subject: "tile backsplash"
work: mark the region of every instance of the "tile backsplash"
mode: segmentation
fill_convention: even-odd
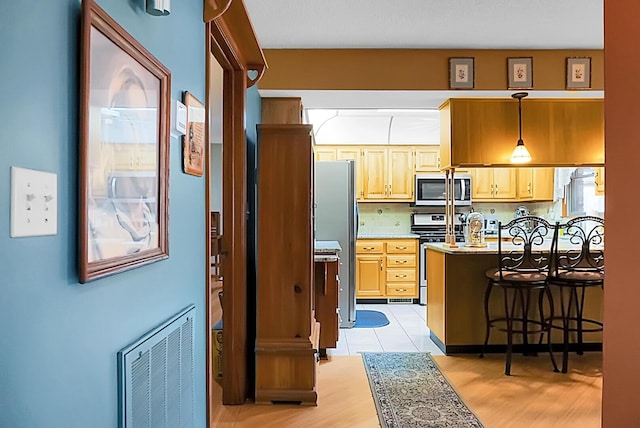
[[[415,212],[440,212],[444,213],[444,208],[431,208],[417,207],[401,203],[359,203],[359,234],[377,234],[381,233],[400,234],[410,233],[411,221],[411,214]],[[504,223],[514,218],[516,209],[521,206],[525,206],[532,215],[540,216],[552,222],[560,218],[561,210],[561,202],[525,202],[503,203],[473,203],[473,211],[480,212],[486,216],[492,216]],[[467,213],[471,211],[470,207],[458,208],[457,211]]]
[[[358,207],[359,211],[359,234],[376,234],[381,233],[402,234],[406,234],[410,233],[411,221],[411,213],[415,211],[415,207],[411,207],[407,204],[397,203],[359,203]]]

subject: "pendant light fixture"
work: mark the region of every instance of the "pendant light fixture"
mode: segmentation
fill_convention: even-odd
[[[528,92],[519,92],[512,94],[512,97],[518,100],[519,126],[519,138],[516,146],[511,156],[511,163],[518,164],[527,163],[531,161],[531,156],[524,144],[522,137],[522,107],[521,109],[522,98],[528,96]]]

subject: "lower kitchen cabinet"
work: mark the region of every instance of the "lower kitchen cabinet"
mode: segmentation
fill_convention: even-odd
[[[393,298],[397,297],[418,298],[418,239],[398,239],[388,240],[358,239],[356,246],[356,297],[361,298]]]
[[[384,257],[382,254],[374,255],[369,254],[363,255],[357,253],[356,258],[356,282],[357,286],[356,293],[357,297],[370,297],[374,298],[383,297],[385,293],[384,284],[385,284],[384,271]]]

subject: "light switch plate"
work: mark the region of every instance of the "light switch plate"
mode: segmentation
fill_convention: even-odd
[[[11,237],[25,237],[30,236],[57,235],[57,174],[11,166]]]

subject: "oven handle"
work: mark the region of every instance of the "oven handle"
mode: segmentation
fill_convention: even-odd
[[[419,247],[420,249],[419,260],[420,286],[425,286],[426,284],[426,252],[427,248],[426,247],[426,243],[421,243]]]

